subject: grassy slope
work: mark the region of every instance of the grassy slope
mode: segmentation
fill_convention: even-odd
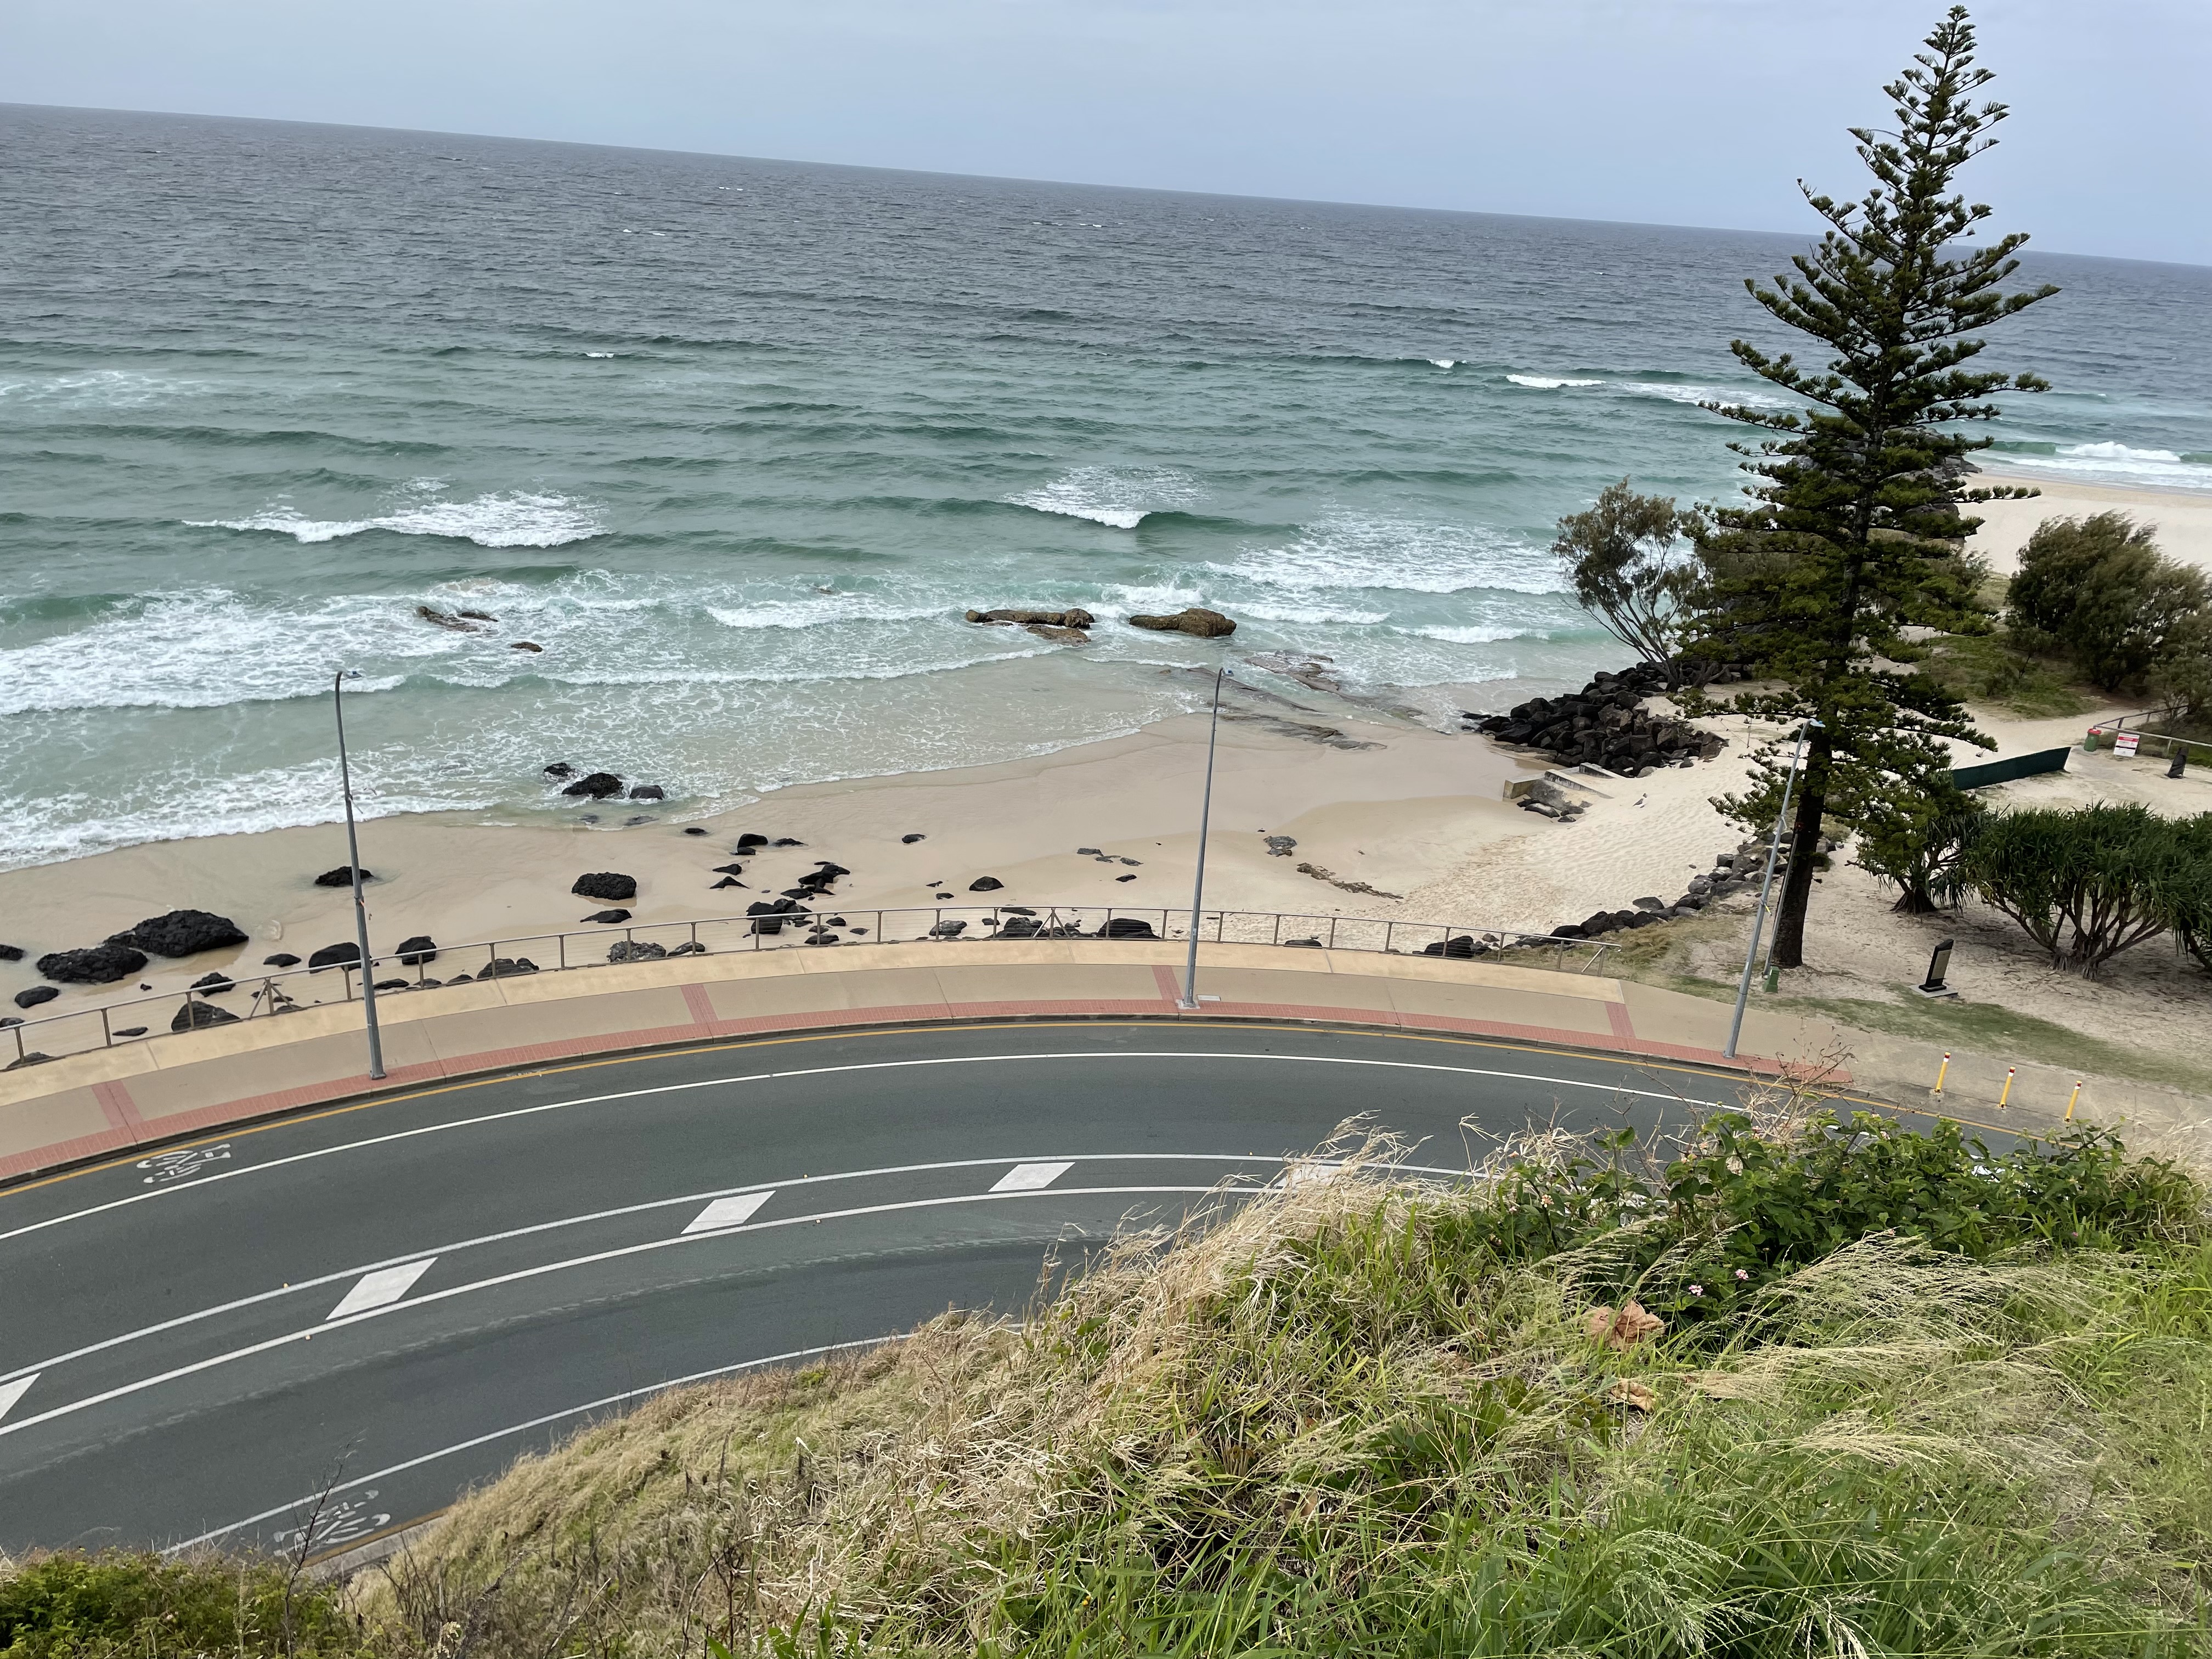
[[[1562,1253],[1541,1245],[1570,1188],[1536,1182],[1480,1194],[1342,1179],[1268,1196],[1165,1250],[1133,1247],[1016,1328],[947,1321],[856,1363],[677,1395],[585,1435],[469,1501],[368,1602],[392,1647],[419,1654],[458,1626],[482,1653],[702,1653],[710,1636],[739,1651],[1420,1654],[2206,1654],[2200,1608],[2212,1513],[2199,1437],[2212,1405],[2212,1256],[2192,1246],[1979,1260],[1884,1236],[1769,1272],[1740,1228],[1721,1244],[1631,1227]],[[1672,1328],[1623,1350],[1592,1340],[1589,1304],[1618,1298],[1626,1273]],[[1753,1263],[1741,1291],[1724,1258]]]

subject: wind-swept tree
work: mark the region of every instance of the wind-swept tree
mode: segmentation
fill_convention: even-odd
[[[1973,65],[1974,34],[1965,8],[1954,5],[1887,94],[1896,130],[1850,129],[1873,185],[1857,202],[1839,202],[1799,185],[1830,228],[1789,274],[1745,286],[1766,312],[1830,354],[1823,369],[1737,339],[1731,350],[1748,369],[1811,407],[1801,412],[1714,404],[1715,411],[1775,434],[1755,445],[1735,445],[1756,478],[1744,503],[1715,509],[1699,550],[1711,572],[1696,653],[1754,660],[1782,691],[1735,700],[1740,708],[1791,722],[1817,717],[1795,800],[1795,841],[1776,924],[1775,961],[1798,967],[1822,820],[1932,780],[1948,763],[1945,738],[1987,745],[1956,702],[1911,665],[1922,656],[1908,629],[1979,631],[1988,624],[1975,594],[1981,568],[1959,550],[1979,521],[1961,513],[1963,504],[2035,491],[1968,487],[1970,454],[1990,442],[1960,428],[1996,416],[1991,393],[2046,389],[2039,378],[1972,368],[1984,344],[1978,332],[2057,291],[2002,292],[2026,235],[2010,234],[1982,249],[1961,248],[1990,210],[1954,191],[1958,171],[1990,145],[2005,106],[1972,100],[1991,74]],[[1766,751],[1755,787],[1720,805],[1734,817],[1771,820],[1784,762]]]
[[[1680,684],[1683,674],[1680,649],[1688,617],[1687,602],[1699,573],[1695,561],[1677,552],[1677,542],[1692,528],[1692,516],[1680,512],[1671,497],[1639,495],[1624,480],[1603,489],[1590,509],[1559,519],[1553,551],[1560,560],[1579,602],[1644,661],[1666,672],[1669,686]]]

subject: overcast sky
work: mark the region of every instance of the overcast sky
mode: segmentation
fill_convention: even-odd
[[[1792,180],[1853,192],[1860,183],[1841,128],[1881,117],[1881,87],[1940,15],[1934,0],[7,0],[0,7],[0,100],[270,117],[1109,184],[1718,227],[1790,230],[1809,222]],[[1996,94],[2014,106],[2001,147],[1971,174],[1972,192],[2045,250],[2212,264],[2212,0],[1989,0],[1974,9]]]

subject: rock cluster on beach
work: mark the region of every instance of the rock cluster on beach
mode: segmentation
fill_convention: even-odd
[[[1218,611],[1201,607],[1189,607],[1171,615],[1131,615],[1127,620],[1133,626],[1154,631],[1174,631],[1203,638],[1225,637],[1235,633],[1237,623]]]
[[[964,611],[964,619],[970,623],[1020,626],[1036,636],[1066,643],[1086,644],[1097,618],[1090,612],[1079,607],[1058,611],[1002,608],[988,610],[970,609]],[[1132,615],[1126,619],[1131,626],[1157,631],[1176,631],[1203,638],[1224,637],[1235,633],[1237,623],[1218,611],[1194,606],[1172,615]]]
[[[1618,674],[1601,672],[1579,692],[1553,699],[1538,697],[1522,703],[1503,714],[1466,716],[1470,728],[1506,744],[1531,747],[1559,756],[1572,763],[1597,765],[1622,776],[1639,775],[1657,767],[1717,757],[1727,740],[1678,720],[1652,714],[1642,706],[1644,699],[1667,690],[1663,671],[1654,665],[1639,664]],[[1734,671],[1723,669],[1723,677],[1741,678]]]
[[[1684,893],[1670,902],[1654,895],[1638,897],[1630,908],[1598,912],[1579,923],[1560,925],[1553,929],[1551,937],[1571,939],[1594,938],[1626,929],[1645,927],[1663,921],[1692,916],[1729,894],[1756,889],[1761,881],[1769,842],[1763,836],[1744,840],[1735,848],[1716,854],[1711,872],[1692,877]],[[1781,856],[1785,860],[1795,836],[1786,830],[1780,838]],[[1832,850],[1832,843],[1824,841],[1818,850]]]

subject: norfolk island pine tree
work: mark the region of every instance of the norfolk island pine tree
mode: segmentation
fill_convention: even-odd
[[[1993,392],[2048,389],[2039,377],[1971,368],[1984,344],[1977,331],[2057,292],[2054,287],[2005,294],[2025,234],[1949,258],[1990,210],[1954,192],[1952,180],[1966,162],[1990,147],[2006,107],[1972,98],[1993,76],[1973,64],[1975,37],[1965,7],[1954,6],[1905,71],[1888,87],[1897,131],[1850,130],[1875,184],[1858,202],[1838,202],[1799,185],[1830,228],[1769,288],[1747,279],[1746,289],[1778,320],[1833,352],[1822,372],[1737,339],[1730,349],[1748,369],[1813,407],[1799,414],[1713,403],[1713,411],[1778,435],[1736,448],[1756,478],[1742,504],[1714,507],[1698,535],[1711,578],[1692,653],[1752,657],[1782,690],[1735,699],[1742,710],[1793,721],[1817,717],[1796,797],[1793,844],[1777,921],[1774,961],[1799,967],[1820,826],[1832,809],[1848,819],[1859,800],[1908,796],[1948,763],[1944,738],[1989,745],[1956,701],[1910,665],[1920,655],[1903,630],[1917,624],[1951,632],[1986,629],[1976,566],[1959,549],[1980,521],[1960,513],[1962,504],[2039,493],[2006,486],[1967,489],[1968,456],[1993,441],[1959,430],[1959,422],[1994,418]],[[1768,753],[1753,788],[1717,803],[1733,817],[1771,823],[1783,769]]]

